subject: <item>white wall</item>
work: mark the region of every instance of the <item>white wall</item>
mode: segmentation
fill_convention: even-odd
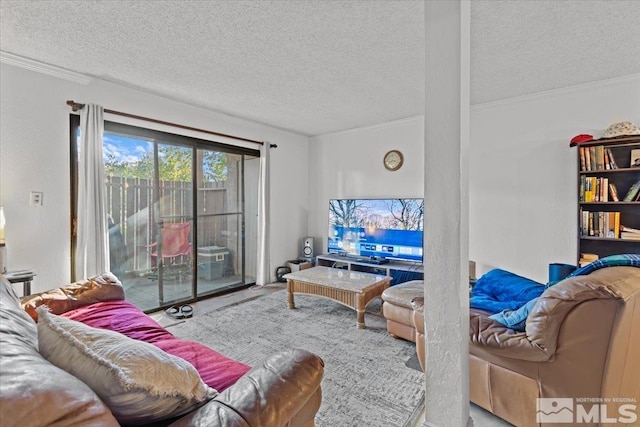
[[[0,204],[5,206],[8,265],[11,270],[30,268],[38,274],[31,287],[35,293],[70,281],[70,212],[69,107],[64,103],[70,99],[80,102],[101,104],[106,108],[258,140],[265,140],[278,144],[278,148],[272,151],[272,200],[271,247],[272,275],[279,264],[298,255],[298,239],[307,233],[307,192],[308,186],[306,161],[299,160],[308,158],[308,137],[247,121],[215,113],[97,79],[85,84],[27,70],[3,63],[0,70]],[[29,191],[43,191],[45,204],[41,207],[30,207],[28,201]],[[106,119],[151,127],[150,123],[139,123],[112,115]],[[181,133],[207,138],[186,131]],[[155,129],[168,130],[156,124]],[[245,145],[255,149],[257,145]]]
[[[577,264],[577,205],[576,148],[569,148],[569,140],[577,134],[586,133],[600,138],[610,124],[627,119],[640,125],[640,74],[626,78],[567,88],[512,100],[477,106],[472,109],[469,165],[470,223],[470,257],[476,261],[479,275],[494,267],[504,268],[542,282],[548,280],[548,264],[554,262]]]
[[[640,75],[574,87],[501,102],[474,106],[471,112],[469,163],[469,257],[477,262],[477,276],[496,266],[546,283],[549,263],[557,262],[575,264],[577,260],[576,151],[568,146],[570,139],[577,134],[589,133],[599,137],[609,125],[616,121],[630,120],[640,126]],[[420,117],[406,120],[312,138],[310,146],[310,192],[309,234],[317,237],[315,251],[325,252],[328,221],[328,199],[334,198],[401,197],[423,197],[423,121]],[[398,172],[388,172],[382,165],[383,153],[396,147],[404,153],[405,165]]]
[[[424,151],[423,143],[424,128],[422,116],[408,119],[311,138],[309,149],[310,193],[309,214],[309,235],[315,237],[314,246],[315,253],[325,253],[327,249],[329,199],[338,198],[395,198],[424,197],[423,187]],[[399,149],[404,155],[404,164],[400,169],[393,172],[386,170],[383,164],[383,157],[386,152],[393,149]]]

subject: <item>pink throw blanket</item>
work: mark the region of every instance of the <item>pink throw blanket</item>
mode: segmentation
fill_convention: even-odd
[[[205,383],[220,392],[232,385],[242,376],[249,371],[250,367],[227,357],[199,343],[180,339],[176,337],[128,301],[122,300],[96,303],[66,312],[62,316],[78,321],[93,327],[115,331],[134,339],[150,343],[168,353],[186,360],[194,366]]]

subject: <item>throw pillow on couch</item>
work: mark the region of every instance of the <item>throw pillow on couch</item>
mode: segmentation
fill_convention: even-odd
[[[88,385],[105,403],[119,422],[126,425],[149,423],[184,414],[205,403],[217,395],[216,391],[204,384],[195,368],[188,362],[164,352],[151,344],[135,340],[116,332],[91,327],[50,313],[45,305],[37,308],[39,352],[50,362],[75,376]]]

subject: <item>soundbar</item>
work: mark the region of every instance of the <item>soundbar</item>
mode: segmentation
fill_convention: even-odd
[[[372,258],[357,258],[356,261],[370,264],[374,264],[378,265],[390,263],[388,259],[375,257],[370,257]]]
[[[345,252],[335,252],[330,254],[334,255],[358,262],[380,265],[389,263],[389,259],[378,257],[365,257],[349,254]]]

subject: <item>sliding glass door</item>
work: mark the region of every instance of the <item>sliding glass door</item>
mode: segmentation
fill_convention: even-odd
[[[249,256],[245,228],[254,229],[255,215],[248,215],[256,204],[254,200],[245,201],[246,164],[253,156],[225,152],[206,147],[199,147],[197,151],[197,178],[198,182],[197,213],[197,271],[199,296],[235,288],[237,285],[255,281],[255,267],[248,269],[247,258],[256,258],[253,254]],[[251,187],[258,187],[256,179]]]
[[[146,311],[183,303],[237,289],[255,283],[256,242],[247,238],[247,231],[252,237],[257,227],[257,188],[259,152],[126,125],[105,122],[104,154],[111,269],[123,283],[127,299]],[[72,126],[78,122],[72,117]]]

